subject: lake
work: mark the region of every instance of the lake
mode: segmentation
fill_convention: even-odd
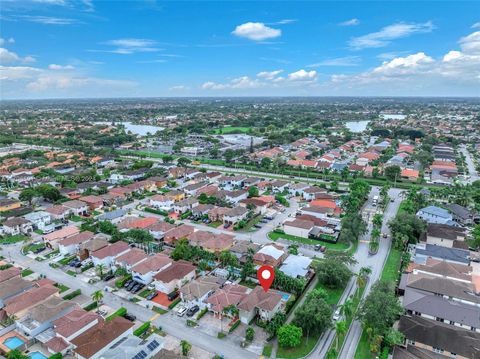
[[[127,133],[130,131],[133,134],[141,136],[145,136],[148,134],[146,133],[154,134],[158,131],[163,131],[164,129],[163,127],[150,125],[136,124],[135,124],[131,122],[118,122],[115,124],[123,124]],[[111,122],[105,122],[97,122],[95,123],[102,124],[106,124],[111,125]]]
[[[364,121],[350,121],[345,123],[345,125],[351,132],[355,133],[359,133],[365,131],[370,121],[366,120]]]

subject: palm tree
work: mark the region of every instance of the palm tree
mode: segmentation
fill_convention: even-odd
[[[99,278],[103,278],[105,267],[105,265],[103,264],[98,264],[96,267],[96,270],[97,274],[101,277]]]
[[[353,312],[353,306],[354,304],[351,298],[349,298],[345,300],[345,302],[341,305],[340,306],[340,313],[344,315],[346,316],[344,317],[348,317],[352,316]]]
[[[101,303],[103,299],[104,295],[102,291],[100,290],[98,290],[91,294],[91,296],[92,300],[98,303]]]
[[[358,271],[360,272],[356,275],[357,281],[357,285],[359,288],[363,288],[366,284],[366,282],[368,278],[372,271],[371,268],[367,267],[363,267]],[[357,291],[357,293],[360,293],[360,291]]]
[[[338,321],[335,323],[336,339],[336,348],[338,352],[339,339],[339,336],[345,334],[347,330],[347,326],[345,321]]]

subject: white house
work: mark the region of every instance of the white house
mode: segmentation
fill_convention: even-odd
[[[166,196],[162,195],[155,195],[149,198],[149,205],[155,208],[167,211],[171,209],[173,206],[175,202],[173,198],[171,197]]]
[[[173,207],[175,212],[176,213],[181,214],[189,211],[198,205],[199,203],[197,199],[192,197],[193,198],[188,198],[175,203]]]
[[[24,218],[29,221],[33,224],[34,228],[39,229],[43,231],[54,229],[54,226],[51,225],[51,216],[48,212],[44,211],[39,211],[35,212],[32,212],[28,214],[24,215]]]
[[[244,190],[234,190],[236,191],[232,191],[228,192],[225,194],[226,200],[232,203],[236,204],[240,201],[247,198],[248,196],[248,192]]]
[[[130,250],[129,245],[125,242],[119,241],[107,246],[102,248],[98,250],[91,253],[91,258],[94,266],[101,265],[105,266],[107,268],[111,267],[114,263],[114,259],[120,256]]]
[[[229,210],[224,214],[223,219],[224,224],[228,224],[233,225],[246,218],[248,212],[247,208],[241,206],[237,206]]]
[[[224,281],[215,277],[203,277],[194,280],[187,284],[183,286],[180,290],[180,297],[187,307],[191,307],[197,305],[202,309],[207,306],[206,299],[220,287],[219,281],[220,282]]]
[[[163,254],[159,253],[151,256],[137,264],[131,268],[132,279],[145,285],[150,284],[153,280],[154,275],[161,271],[165,270],[172,265],[173,261],[171,258]]]
[[[8,235],[13,235],[24,234],[28,235],[33,229],[32,227],[32,223],[25,219],[20,217],[15,217],[5,221],[3,224],[3,232]]]
[[[416,216],[424,220],[428,223],[433,223],[444,224],[455,225],[452,214],[447,210],[439,207],[433,206],[428,206],[419,210],[416,214]]]
[[[73,215],[82,216],[87,214],[88,210],[88,206],[85,202],[77,200],[70,200],[72,201],[67,201],[62,204],[64,207],[68,208]]]
[[[283,229],[286,234],[298,237],[304,238],[308,238],[310,232],[314,227],[314,222],[309,220],[297,219],[288,220],[283,223]]]
[[[86,231],[63,239],[58,242],[58,249],[62,255],[71,255],[76,254],[78,250],[80,245],[90,240],[94,237],[94,232]]]
[[[180,288],[184,285],[191,281],[195,278],[196,267],[189,262],[182,260],[174,262],[168,267],[164,270],[157,273],[154,277],[154,283],[157,290],[163,293],[170,293],[176,289]]]

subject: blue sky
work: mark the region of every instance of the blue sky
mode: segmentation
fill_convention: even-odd
[[[480,96],[480,6],[478,2],[439,1],[310,2],[245,2],[233,1],[211,2],[137,1],[133,2],[50,0],[15,1],[3,0],[1,13],[0,72],[2,98],[102,97],[131,96],[199,96],[301,95],[316,96],[358,95],[409,96]]]

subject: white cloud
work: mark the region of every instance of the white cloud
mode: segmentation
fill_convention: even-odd
[[[2,46],[7,43],[12,44],[16,41],[12,38],[7,39],[1,38],[0,39],[0,46]]]
[[[52,25],[70,25],[80,23],[78,20],[69,18],[63,18],[44,16],[39,16],[21,15],[23,16],[18,16],[19,18],[27,21],[41,24]]]
[[[356,18],[352,18],[352,19],[344,21],[338,24],[340,26],[355,26],[360,24],[360,20]]]
[[[17,62],[26,63],[30,63],[35,62],[35,59],[31,56],[21,57],[16,54],[16,53],[12,52],[5,48],[0,48],[0,63],[13,63]]]
[[[267,26],[263,23],[257,22],[249,22],[236,26],[235,30],[231,33],[239,37],[243,37],[251,40],[258,41],[262,41],[268,39],[276,38],[281,36],[281,30],[272,28]]]
[[[207,90],[221,90],[227,88],[227,86],[222,84],[217,83],[210,81],[203,83],[201,86],[202,89]]]
[[[51,5],[62,5],[62,6],[66,4],[64,0],[32,0],[33,2],[38,3],[46,4]]]
[[[105,42],[104,44],[116,47],[116,49],[112,50],[90,50],[96,52],[108,52],[120,54],[131,54],[141,52],[156,52],[162,50],[154,46],[158,43],[153,40],[147,39],[127,38],[122,39],[116,39]]]
[[[298,21],[297,19],[282,19],[282,20],[268,24],[271,25],[284,25],[294,23]]]
[[[478,54],[480,54],[480,31],[476,31],[466,36],[461,38],[459,42],[461,47],[462,51],[469,53]]]
[[[435,28],[432,22],[430,21],[423,23],[399,23],[390,25],[383,28],[379,31],[358,37],[354,37],[349,42],[350,49],[358,50],[366,48],[377,48],[387,46],[393,40],[407,37],[416,33],[426,33],[431,32]]]
[[[319,62],[308,65],[305,67],[313,68],[325,66],[336,66],[343,67],[354,66],[358,66],[361,59],[357,56],[345,56],[347,57],[342,57],[336,58],[326,59]]]
[[[268,80],[271,80],[278,76],[279,74],[283,72],[283,70],[276,70],[274,71],[264,71],[257,73],[256,77],[266,79]]]
[[[42,70],[35,68],[31,67],[17,66],[12,67],[4,66],[0,66],[0,80],[4,81],[8,80],[13,81],[21,79],[27,79],[32,78],[38,74],[42,72]]]
[[[315,70],[307,71],[303,69],[300,70],[289,74],[287,79],[291,81],[312,81],[316,80],[317,76],[317,72]]]
[[[171,91],[185,91],[191,89],[187,86],[183,85],[175,85],[177,86],[173,86],[168,89]]]
[[[480,28],[480,22],[478,22],[474,23],[471,27],[471,28],[476,29],[476,28]]]
[[[75,69],[74,66],[70,65],[61,65],[55,64],[51,64],[47,67],[51,70],[71,70]]]

